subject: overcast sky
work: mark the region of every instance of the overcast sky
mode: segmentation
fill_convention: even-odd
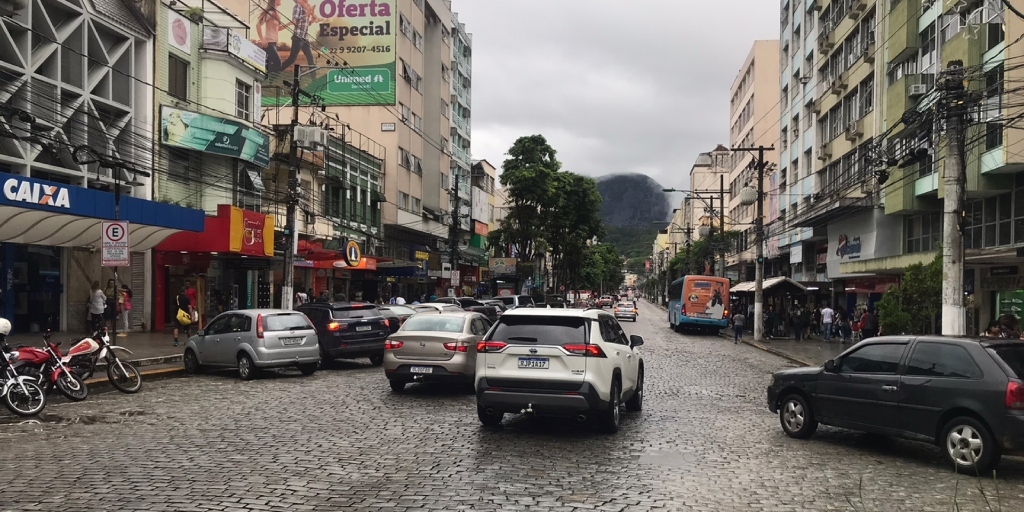
[[[547,137],[567,170],[591,176],[628,172],[647,174],[667,187],[687,187],[689,170],[698,154],[728,141],[729,88],[754,39],[779,38],[779,1],[763,0],[453,0],[453,7],[473,37],[472,116],[472,156],[500,167],[506,151],[519,136],[539,133]]]

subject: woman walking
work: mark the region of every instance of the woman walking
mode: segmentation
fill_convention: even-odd
[[[184,330],[186,337],[190,335],[190,328],[193,308],[186,292],[187,288],[181,287],[176,298],[176,307],[177,309],[175,314],[176,326],[173,332],[174,338],[174,346],[179,346],[179,329]]]
[[[131,328],[132,293],[131,289],[126,284],[122,284],[118,300],[123,322],[123,331],[117,335],[120,337],[126,337]]]
[[[95,332],[101,330],[104,323],[104,314],[107,302],[107,297],[101,289],[98,280],[92,283],[89,301],[89,309],[91,329]]]

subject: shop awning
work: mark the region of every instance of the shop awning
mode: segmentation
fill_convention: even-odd
[[[100,247],[102,221],[115,219],[115,197],[112,193],[8,174],[0,172],[0,242],[68,247]],[[121,196],[118,219],[129,222],[129,240],[132,251],[145,251],[151,249],[168,237],[181,231],[200,232],[204,226],[204,212],[198,210],[125,196]]]
[[[296,267],[327,269],[366,270],[374,271],[378,269],[377,263],[377,259],[371,256],[365,256],[360,259],[359,265],[355,266],[349,266],[343,259],[327,260],[302,260],[294,262]]]
[[[204,218],[204,227],[201,233],[181,233],[171,236],[157,246],[155,250],[167,252],[209,253],[238,254],[252,256],[274,257],[274,216],[244,210],[230,205],[218,205],[217,216]]]
[[[787,277],[776,277],[763,280],[762,288],[766,290],[781,284],[789,284],[801,291],[805,291],[808,289],[805,286]],[[731,287],[730,292],[737,293],[753,293],[757,282],[749,281],[751,282],[743,282]]]

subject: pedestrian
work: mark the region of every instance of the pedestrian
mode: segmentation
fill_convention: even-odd
[[[190,280],[186,280],[185,284],[186,286],[186,296],[188,297],[191,309],[190,310],[192,324],[198,323],[197,292]]]
[[[329,295],[327,290],[326,289],[321,292],[321,294],[316,298],[315,302],[320,303],[329,303],[330,301]]]
[[[184,330],[186,337],[190,336],[190,329],[193,310],[188,296],[186,287],[181,287],[175,301],[176,307],[176,315],[175,313],[176,326],[173,332],[174,340],[174,346],[179,346],[179,330]]]
[[[734,344],[738,344],[738,343],[742,338],[742,334],[744,329],[746,317],[742,312],[738,312],[733,316],[732,321],[734,333]]]
[[[295,305],[297,306],[305,304],[309,302],[309,295],[305,292],[300,289],[295,295]]]
[[[104,314],[105,323],[107,328],[116,331],[117,311],[117,301],[118,291],[114,279],[109,279],[104,290],[104,294],[106,298]]]
[[[755,319],[754,318],[754,313],[755,309],[754,305],[751,301],[747,306],[747,313],[746,317],[751,319],[751,320]],[[752,332],[754,322],[752,321],[750,327],[749,325],[749,328]]]
[[[120,337],[126,337],[131,328],[132,295],[132,291],[127,284],[122,284],[118,299],[123,323],[123,331],[117,335]]]
[[[406,304],[406,300],[400,295],[395,298],[395,304],[398,305],[404,305]]]
[[[833,326],[836,314],[827,304],[822,308],[821,312],[822,332],[823,338],[826,342],[830,342],[833,332]]]
[[[107,302],[107,298],[100,286],[99,281],[95,281],[92,283],[89,301],[90,324],[93,332],[97,332],[101,330],[104,324],[104,314]]]
[[[432,293],[429,298],[430,302],[435,302],[437,301],[437,297],[436,294]]]
[[[812,313],[810,309],[805,307],[801,306],[799,319],[800,323],[800,327],[801,337],[804,340],[808,339],[810,334],[809,329],[811,324],[812,318]]]
[[[877,336],[879,324],[877,316],[874,313],[873,308],[869,307],[864,313],[861,318],[861,327],[862,339],[868,339]]]
[[[847,339],[846,333],[848,322],[848,315],[845,309],[840,305],[835,312],[835,317],[834,328],[840,339],[840,344],[845,344]]]

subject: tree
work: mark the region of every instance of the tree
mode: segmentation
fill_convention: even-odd
[[[614,246],[606,244],[587,245],[585,259],[580,271],[581,277],[581,284],[594,290],[602,290],[606,291],[619,288],[625,279],[622,273],[623,262]]]
[[[741,233],[733,231],[728,231],[724,233],[717,232],[712,236],[701,238],[691,243],[688,251],[684,248],[673,257],[668,266],[672,276],[677,277],[690,274],[704,274],[705,268],[715,262],[723,247],[732,247]]]
[[[508,152],[509,158],[503,162],[500,183],[507,189],[509,204],[505,218],[501,221],[500,226],[489,238],[493,245],[506,248],[524,263],[533,262],[544,237],[544,218],[554,209],[556,198],[553,176],[560,170],[561,164],[556,157],[556,152],[541,135],[532,135],[518,138]]]
[[[942,271],[941,252],[928,264],[917,263],[906,267],[899,286],[890,287],[883,295],[883,299],[876,304],[881,329],[884,334],[927,334],[932,332],[938,315],[941,309]]]
[[[580,271],[584,262],[585,250],[589,241],[602,235],[602,227],[600,215],[601,198],[593,179],[569,172],[560,172],[553,175],[554,191],[553,210],[543,221],[544,238],[550,250],[555,280],[571,289],[576,289],[580,283]]]

